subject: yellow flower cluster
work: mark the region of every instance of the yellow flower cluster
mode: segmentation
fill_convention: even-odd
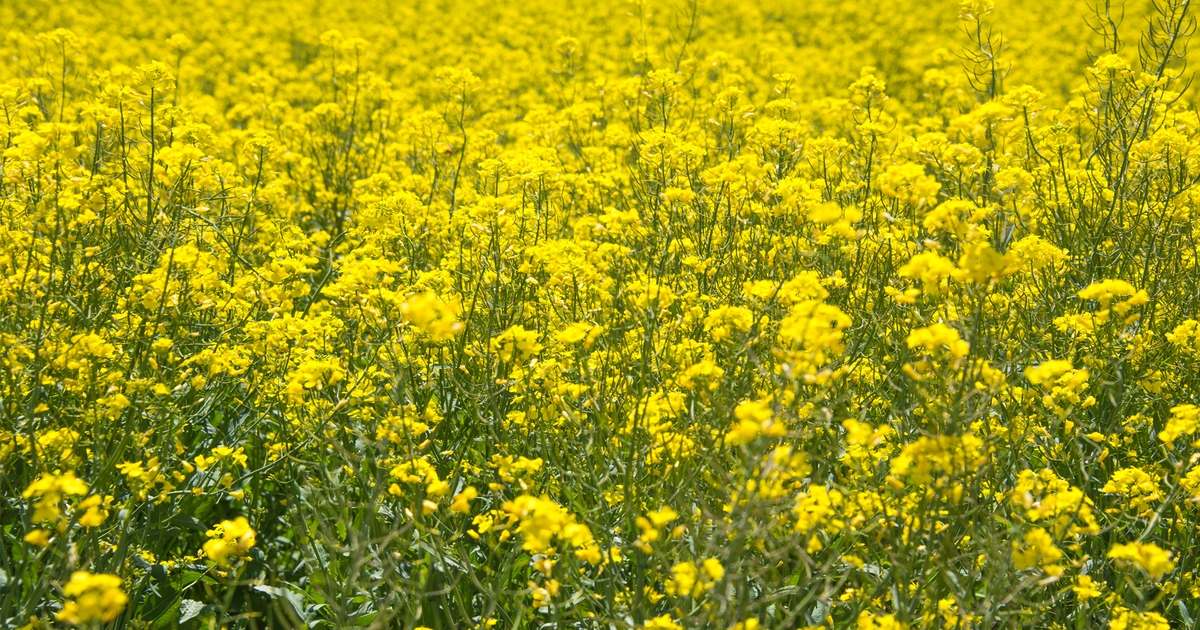
[[[256,532],[251,528],[247,519],[239,516],[232,520],[224,520],[206,532],[209,539],[203,546],[203,555],[218,564],[224,566],[229,566],[232,559],[239,559],[247,556],[249,550],[256,545]]]
[[[1191,628],[1200,612],[1200,545],[1200,103],[1190,89],[1196,10],[1188,0],[1126,0],[1089,9],[1078,2],[991,0],[797,2],[786,0],[335,2],[280,0],[56,2],[0,2],[0,478],[0,626],[170,627],[591,628]]]
[[[61,610],[56,614],[57,618],[73,625],[85,625],[95,622],[107,623],[112,621],[124,610],[129,598],[122,590],[122,579],[115,574],[93,574],[86,571],[75,571],[61,592],[67,599]]]

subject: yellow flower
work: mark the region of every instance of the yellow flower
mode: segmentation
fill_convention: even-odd
[[[491,340],[491,349],[496,352],[500,360],[506,363],[514,361],[521,362],[540,353],[543,347],[538,341],[538,334],[534,331],[528,331],[523,326],[517,325],[506,330]]]
[[[591,327],[588,323],[577,322],[568,325],[555,335],[555,339],[564,344],[571,345],[579,343],[585,340]]]
[[[202,454],[198,454],[195,459],[195,467],[203,472],[208,470],[217,460],[217,458],[208,458]]]
[[[897,270],[897,276],[921,281],[925,291],[929,293],[938,292],[945,281],[957,270],[953,261],[933,251],[925,251],[915,255]]]
[[[1110,308],[1119,315],[1124,315],[1133,307],[1145,304],[1150,300],[1146,290],[1137,290],[1127,281],[1109,279],[1095,282],[1079,292],[1078,296],[1085,300],[1094,300],[1100,303],[1102,313]],[[1127,299],[1114,303],[1117,299],[1124,297]]]
[[[939,357],[947,356],[953,359],[963,359],[969,350],[969,344],[961,339],[957,330],[942,323],[937,323],[927,327],[913,329],[909,334],[906,341],[908,348],[913,349],[920,348],[927,354]]]
[[[983,447],[983,441],[973,435],[967,434],[959,436],[939,436],[935,438],[923,437],[914,442],[903,447],[899,455],[891,459],[891,473],[896,476],[908,476],[915,484],[928,484],[937,479],[943,479],[965,473],[973,472],[985,463],[988,457]]]
[[[1153,512],[1155,503],[1163,498],[1158,478],[1137,467],[1117,469],[1101,489],[1105,493],[1121,495],[1128,501],[1127,507],[1140,516],[1146,516]]]
[[[673,621],[670,615],[663,615],[647,620],[642,627],[643,630],[683,630],[683,627]]]
[[[844,495],[839,491],[823,485],[812,485],[806,491],[799,493],[796,498],[795,504],[792,510],[796,517],[794,531],[801,533],[808,533],[821,526],[826,526],[835,531],[841,528],[842,523],[837,517],[839,510],[843,503]]]
[[[743,401],[736,406],[734,413],[737,422],[726,435],[726,443],[733,445],[744,445],[752,443],[760,433],[772,437],[781,437],[786,433],[786,429],[782,422],[775,418],[775,413],[770,399],[763,400]]]
[[[210,539],[203,546],[203,554],[221,566],[231,566],[231,558],[243,558],[247,556],[249,551],[256,543],[256,533],[250,526],[246,518],[239,516],[232,520],[224,520],[206,533]]]
[[[671,569],[672,577],[664,582],[664,590],[667,594],[696,597],[702,594],[705,589],[697,578],[699,573],[695,564],[688,562],[676,563]]]
[[[753,313],[747,308],[736,306],[723,306],[714,309],[708,313],[704,321],[704,330],[711,333],[712,340],[717,343],[731,337],[734,332],[744,332],[749,330],[754,322]]]
[[[1156,580],[1175,569],[1175,565],[1171,558],[1172,552],[1163,549],[1152,543],[1143,543],[1136,542],[1132,543],[1113,545],[1106,557],[1122,562],[1126,562],[1142,570],[1152,578]]]
[[[1064,568],[1055,564],[1065,556],[1054,544],[1053,539],[1047,531],[1041,528],[1037,528],[1026,532],[1022,542],[1013,542],[1012,560],[1017,569],[1041,568],[1047,575],[1058,576],[1062,574]]]
[[[879,615],[866,611],[859,613],[856,624],[856,630],[905,630],[906,626],[901,621],[897,620],[893,614]]]
[[[1158,433],[1158,438],[1169,446],[1173,446],[1173,442],[1181,436],[1194,434],[1200,427],[1200,407],[1188,404],[1174,406],[1170,410],[1172,414],[1163,430]]]
[[[77,571],[72,574],[70,581],[63,588],[63,595],[68,598],[63,607],[56,615],[59,620],[75,625],[80,625],[92,622],[111,622],[122,612],[129,598],[121,589],[121,578],[112,574],[95,574],[85,571]]]
[[[1119,606],[1114,609],[1109,627],[1110,630],[1170,630],[1170,624],[1162,615],[1152,612],[1139,613]]]
[[[994,8],[994,0],[961,0],[960,4],[959,19],[966,21],[976,21],[992,12]]]
[[[458,303],[444,301],[435,293],[429,291],[408,296],[399,306],[404,320],[426,335],[434,342],[442,342],[453,338],[463,331],[465,327],[458,319]]]
[[[1053,381],[1061,375],[1072,370],[1073,366],[1069,361],[1061,360],[1050,360],[1028,368],[1025,371],[1025,376],[1032,384],[1037,385]]]
[[[51,531],[43,529],[33,529],[22,538],[24,542],[40,547],[46,547],[50,543]]]
[[[589,549],[595,546],[591,531],[586,525],[578,523],[573,515],[553,501],[545,497],[540,498],[527,495],[522,495],[513,500],[505,502],[501,505],[501,510],[515,519],[518,523],[517,531],[523,538],[522,548],[532,553],[548,553],[555,538],[578,549]],[[593,554],[585,553],[586,556],[594,558]]]
[[[1076,577],[1071,588],[1077,599],[1081,602],[1101,596],[1102,592],[1096,588],[1096,583],[1089,575],[1081,575]]]
[[[478,491],[472,486],[468,486],[453,497],[451,505],[449,509],[454,512],[465,514],[470,514],[470,502],[478,497]]]
[[[647,513],[647,517],[652,524],[656,527],[661,527],[678,518],[679,514],[669,506],[665,506],[658,510]]]
[[[640,516],[635,519],[635,523],[642,532],[640,536],[633,544],[645,553],[650,553],[652,549],[649,544],[659,539],[661,535],[661,528],[678,517],[679,513],[667,505],[659,510],[649,512],[644,516]]]
[[[243,447],[239,447],[235,450],[229,447],[222,445],[212,449],[214,459],[219,460],[223,460],[228,459],[240,467],[245,467],[248,460]]]
[[[896,198],[914,206],[922,206],[930,204],[936,197],[942,186],[934,177],[930,176],[922,165],[907,162],[905,163],[889,165],[879,177],[879,183],[880,189],[885,195]]]
[[[30,484],[22,494],[22,497],[27,499],[37,497],[38,499],[34,504],[34,513],[30,519],[35,523],[49,523],[58,521],[61,515],[60,504],[66,496],[87,494],[88,486],[76,477],[72,470],[61,474],[47,473],[40,476]]]
[[[85,510],[85,513],[79,517],[78,522],[80,526],[87,528],[95,527],[101,525],[107,518],[109,514],[109,507],[115,498],[111,495],[103,497],[99,495],[91,495],[79,503],[75,508]]]
[[[707,558],[702,563],[702,569],[705,575],[714,581],[720,581],[725,576],[725,570],[720,561],[715,558]]]

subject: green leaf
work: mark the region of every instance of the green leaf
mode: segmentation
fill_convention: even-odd
[[[143,619],[147,621],[155,621],[164,615],[168,610],[172,609],[175,602],[178,596],[177,592],[173,590],[166,590],[160,597],[158,603],[153,606],[150,610],[143,614]]]
[[[168,522],[172,525],[179,527],[203,532],[207,532],[210,528],[199,520],[191,516],[184,514],[175,514]]]
[[[202,582],[216,585],[217,581],[207,574],[196,571],[185,571],[180,576],[181,584],[182,582],[181,590],[186,588],[198,582]]]
[[[168,628],[177,628],[180,622],[180,607],[169,607],[166,613],[153,622],[151,626],[154,630],[164,630]]]
[[[195,600],[183,599],[179,607],[180,617],[179,621],[181,624],[199,616],[204,612],[206,606],[201,602]]]
[[[273,598],[283,598],[289,603],[295,612],[298,618],[308,623],[310,621],[309,616],[304,607],[304,599],[303,595],[286,588],[263,585],[255,585],[254,590],[270,595]]]

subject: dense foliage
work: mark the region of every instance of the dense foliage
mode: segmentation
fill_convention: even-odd
[[[793,628],[1193,628],[1200,613],[1200,255],[1200,120],[1188,89],[1189,1],[1088,6],[1082,2],[701,0],[680,2],[197,0],[62,2],[0,2],[0,570],[0,623],[3,627],[788,629]]]

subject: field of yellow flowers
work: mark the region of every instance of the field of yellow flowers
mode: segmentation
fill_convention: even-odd
[[[354,0],[11,0],[0,4],[0,620],[3,628],[265,628],[717,630],[1008,628],[1155,630],[1198,627],[1200,604],[1200,126],[1187,45],[1196,26],[1189,0],[924,1],[646,0]]]

